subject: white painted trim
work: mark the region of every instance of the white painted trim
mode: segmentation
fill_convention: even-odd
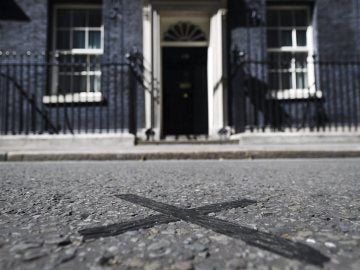
[[[153,115],[152,115],[157,138],[160,139],[161,134],[160,134],[163,128],[163,101],[162,96],[163,98],[162,77],[162,60],[161,37],[161,29],[160,14],[155,10],[153,14],[153,29],[154,33],[153,40],[153,69],[154,79],[156,79],[158,83],[159,93],[159,99],[157,103],[153,97],[153,104],[154,108],[153,111]]]
[[[163,47],[206,47],[208,46],[208,42],[204,41],[205,42],[176,42],[170,41],[172,42],[162,42],[161,45]]]
[[[314,94],[322,96],[321,90],[315,90],[315,68],[312,56],[314,49],[314,45],[313,28],[311,24],[311,12],[309,6],[303,5],[296,6],[282,5],[273,5],[267,7],[267,10],[305,10],[307,14],[307,22],[308,26],[283,27],[283,26],[276,27],[272,26],[267,27],[268,30],[279,30],[285,29],[292,30],[292,46],[285,46],[277,48],[273,48],[269,47],[267,50],[268,53],[275,52],[284,53],[288,52],[299,53],[307,53],[307,81],[309,87],[304,89],[296,89],[296,71],[300,71],[295,66],[294,58],[290,69],[286,69],[291,73],[292,77],[292,81],[293,89],[287,89],[273,90],[279,92],[279,94],[271,94],[272,97],[278,99],[290,99],[305,98],[313,97],[313,93]],[[298,46],[296,32],[298,30],[306,30],[306,36],[307,42],[306,46]],[[283,71],[280,69],[275,69],[278,71]],[[303,90],[303,94],[299,93]],[[280,39],[279,42],[280,45]]]
[[[162,73],[162,47],[208,47],[208,102],[209,130],[208,134],[215,134],[220,128],[224,127],[225,121],[225,117],[224,113],[225,109],[223,82],[223,25],[222,23],[224,12],[218,5],[218,10],[215,14],[210,12],[214,10],[213,7],[209,10],[210,5],[204,5],[203,9],[196,12],[189,12],[184,10],[185,5],[179,2],[183,9],[170,9],[172,4],[165,1],[160,5],[153,6],[151,1],[144,1],[143,12],[144,12],[143,31],[143,44],[144,66],[149,68],[159,83],[158,88],[160,92],[160,101],[156,103],[150,92],[145,94],[145,111],[146,127],[153,127],[157,136],[161,135],[163,124],[163,115],[162,110],[163,106]],[[160,19],[166,17],[183,17],[190,22],[189,13],[191,17],[206,18],[210,24],[209,16],[213,14],[213,42],[183,42],[161,42],[162,31],[167,29],[161,29]]]
[[[144,58],[143,63],[145,70],[144,76],[145,78],[145,85],[148,89],[152,89],[152,85],[150,85],[152,80],[153,79],[151,75],[152,69],[152,53],[153,49],[152,38],[152,8],[150,4],[144,4],[143,9],[143,54]],[[151,128],[153,125],[152,117],[153,113],[153,100],[152,95],[150,91],[145,91],[145,125],[146,129]]]
[[[60,52],[70,52],[70,53],[75,50],[92,51],[92,53],[103,53],[104,43],[104,24],[100,27],[74,27],[64,28],[62,27],[58,28],[56,27],[57,15],[57,10],[60,9],[68,9],[72,10],[77,9],[95,9],[102,10],[102,5],[87,4],[85,3],[83,4],[58,4],[54,5],[53,10],[52,33],[52,49],[55,53],[55,51]],[[71,31],[79,29],[90,30],[100,30],[101,32],[101,49],[72,49],[71,51],[61,50],[56,50],[56,30],[59,29],[71,29]],[[72,39],[72,33],[69,38]],[[102,21],[103,23],[103,18]]]
[[[72,27],[72,22],[70,23],[70,27],[63,28],[63,27],[58,28],[56,24],[57,20],[57,11],[60,9],[67,9],[71,10],[80,9],[84,9],[88,10],[91,9],[98,10],[102,11],[102,5],[87,4],[86,3],[82,4],[58,4],[54,5],[53,9],[52,34],[52,51],[55,53],[53,57],[56,57],[53,59],[55,63],[57,55],[84,55],[87,57],[95,55],[101,56],[104,51],[104,21],[102,17],[102,27]],[[96,30],[100,31],[101,36],[100,44],[101,48],[99,49],[79,48],[67,50],[57,50],[56,47],[57,40],[56,39],[56,34],[58,29],[66,29],[70,30],[70,45],[72,45],[73,33],[74,30],[81,29],[85,31],[85,46],[88,47],[88,36],[90,30]],[[57,96],[57,92],[59,73],[58,67],[54,65],[51,71],[51,87],[50,92],[53,96],[49,97]],[[101,71],[99,72],[91,72],[88,66],[88,70],[81,75],[87,76],[87,81],[86,85],[87,89],[87,92],[77,93],[71,94],[71,96],[89,94],[91,100],[90,83],[90,75],[101,75]],[[92,101],[86,100],[82,102],[82,98],[79,98],[80,101],[68,101],[67,102],[68,98],[61,98],[60,94],[56,102],[54,98],[47,99],[45,96],[43,101],[50,101],[47,103],[51,103],[84,102],[100,102],[96,100]],[[64,100],[62,102],[58,100]],[[72,89],[73,92],[77,92],[75,91]]]
[[[315,88],[312,88],[308,89],[299,89],[293,90],[295,89],[277,90],[271,90],[267,98],[269,99],[284,100],[302,99],[317,98],[322,98],[323,94],[321,90],[315,90]]]
[[[102,102],[103,100],[103,96],[101,92],[82,92],[80,93],[69,94],[63,95],[57,95],[43,96],[43,103],[46,104],[68,103],[89,103]]]
[[[70,49],[72,50],[67,50],[57,51],[58,54],[65,55],[98,55],[102,55],[103,53],[103,49]]]
[[[210,22],[210,32],[208,54],[208,117],[209,135],[216,135],[219,130],[225,126],[224,97],[224,89],[223,82],[224,78],[223,69],[223,21],[224,10],[220,10],[211,17]]]

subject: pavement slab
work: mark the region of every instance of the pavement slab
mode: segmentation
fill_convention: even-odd
[[[97,161],[0,163],[0,269],[196,269],[360,269],[360,174],[359,169],[360,159],[333,159],[222,160],[204,161]],[[86,233],[95,229],[109,233],[90,238]],[[275,247],[280,244],[290,245],[278,253]],[[263,237],[259,240],[253,236],[259,235]]]

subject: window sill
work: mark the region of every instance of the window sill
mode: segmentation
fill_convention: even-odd
[[[46,104],[56,104],[61,103],[61,104],[82,103],[98,103],[103,102],[103,98],[102,93],[98,92],[94,93],[90,93],[84,92],[82,93],[78,93],[62,95],[54,95],[44,96],[43,99],[43,103]]]
[[[312,90],[306,89],[299,89],[295,90],[291,89],[286,89],[288,90],[271,90],[269,94],[268,95],[268,99],[283,100],[289,100],[310,99],[320,99],[324,96],[323,95],[321,90],[317,90],[311,89]]]

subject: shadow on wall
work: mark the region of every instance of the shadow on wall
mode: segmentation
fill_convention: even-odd
[[[269,90],[268,79],[268,70],[266,38],[265,7],[263,0],[229,0],[229,58],[231,59],[230,74],[230,84],[229,95],[232,97],[229,104],[231,119],[231,125],[235,127],[236,132],[243,132],[248,128],[264,129],[265,127],[269,127],[273,130],[280,131],[293,127],[300,129],[306,126],[324,126],[328,118],[323,108],[324,96],[320,99],[316,97],[288,99],[280,99],[273,97],[274,92]]]
[[[249,73],[245,64],[238,67],[237,76],[243,77],[239,80],[242,81],[241,85],[242,91],[241,89],[242,99],[244,100],[242,112],[245,116],[244,123],[245,126],[251,126],[260,127],[271,126],[272,129],[276,131],[282,131],[284,127],[291,127],[291,117],[283,107],[280,100],[272,99],[269,98],[269,88],[267,83],[259,78],[253,76]],[[237,91],[240,89],[235,89],[233,90]]]
[[[21,21],[30,21],[30,19],[14,0],[1,0],[0,3],[0,20],[4,20]]]

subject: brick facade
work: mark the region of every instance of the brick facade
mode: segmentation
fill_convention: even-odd
[[[231,80],[233,50],[236,48],[250,58],[261,59],[266,58],[266,5],[307,5],[311,7],[314,38],[314,53],[320,57],[331,57],[335,56],[352,57],[360,54],[360,10],[358,0],[348,0],[344,1],[334,0],[273,1],[269,0],[228,0],[227,24],[227,60],[229,73],[227,77]],[[79,0],[79,3],[90,2],[102,3],[104,28],[104,59],[121,62],[125,62],[125,54],[135,48],[141,52],[143,45],[142,23],[143,17],[143,0],[117,0],[89,1]],[[49,50],[51,42],[49,36],[51,32],[51,14],[52,4],[57,1],[37,0],[15,0],[30,19],[30,21],[19,22],[15,21],[0,21],[0,52],[14,51],[18,54],[28,52],[45,52]],[[105,111],[109,119],[116,119],[116,112],[113,108],[115,102],[121,102],[118,113],[122,112],[125,120],[123,124],[125,127],[129,126],[128,117],[130,110],[129,99],[119,100],[118,91],[123,91],[124,95],[128,95],[127,89],[130,87],[124,78],[118,78],[126,82],[121,85],[125,89],[121,89],[115,76],[106,77],[106,71],[102,79],[104,87],[102,91],[107,101],[103,104],[78,105],[82,107],[78,111],[81,118],[89,117],[84,115],[87,105],[92,108],[97,107],[99,112],[103,106],[109,106]],[[250,111],[254,109],[252,100],[229,84],[228,113],[230,117],[230,125],[242,120],[237,118],[236,114],[247,113],[237,107],[247,107]],[[138,127],[144,127],[144,90],[139,87],[137,94],[137,119]],[[95,110],[92,116],[94,121],[90,124],[99,129],[99,123],[107,120]],[[263,71],[250,71],[253,83],[264,83],[259,75]],[[46,88],[46,71],[43,70],[43,84],[39,83],[38,87]],[[66,113],[61,106],[59,114],[60,120]],[[68,2],[75,3],[76,1],[59,0],[58,2]],[[333,92],[335,96],[328,96],[333,100],[339,93]],[[335,86],[329,84],[322,86],[330,88]],[[55,110],[50,105],[47,110]],[[289,105],[283,104],[286,111]],[[13,102],[21,98],[14,97]],[[340,76],[335,70],[335,76]],[[356,98],[350,95],[350,99]],[[238,102],[234,101],[243,98]],[[360,71],[355,69],[355,73]]]

